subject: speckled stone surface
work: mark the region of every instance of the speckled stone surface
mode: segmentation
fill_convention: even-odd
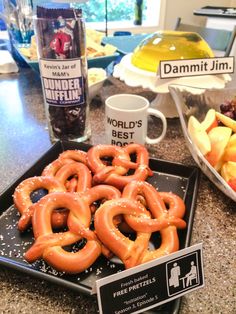
[[[197,313],[212,314],[232,314],[236,312],[236,300],[235,291],[236,283],[235,258],[236,226],[235,221],[236,205],[218,190],[206,177],[202,174],[198,195],[191,244],[203,242],[204,254],[205,287],[182,297],[181,314],[193,314]],[[0,172],[1,176],[0,187],[0,193],[34,163],[51,145],[46,127],[40,79],[31,69],[25,69],[16,74],[0,76]],[[98,312],[96,300],[84,295],[26,275],[1,266],[0,271],[0,313],[16,313],[27,314],[56,313],[60,314],[67,313],[93,314]],[[178,119],[168,119],[168,130],[165,139],[159,144],[148,147],[150,156],[188,165],[195,165],[193,160],[184,142],[180,124]],[[102,100],[98,98],[92,103],[90,115],[92,130],[91,144],[105,143],[104,130],[104,107],[103,102],[106,97],[112,94],[124,92],[137,93],[146,96],[150,101],[156,96],[152,93],[135,88],[127,88],[122,82],[112,79],[105,83],[100,95]],[[153,134],[160,131],[157,127],[152,126],[150,132]]]

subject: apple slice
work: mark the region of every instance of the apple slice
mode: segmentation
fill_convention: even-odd
[[[222,176],[229,185],[235,192],[236,190],[236,162],[233,162],[229,161],[224,163],[221,169],[221,174]]]
[[[224,161],[232,161],[236,162],[236,133],[234,134],[233,134],[230,138],[225,150],[224,157]]]
[[[236,131],[236,121],[232,119],[229,117],[225,116],[225,115],[218,112],[216,112],[216,115],[217,119],[221,121],[225,126],[231,128],[235,133]]]
[[[209,109],[206,114],[205,118],[204,119],[201,123],[201,124],[203,128],[207,133],[213,128],[217,126],[218,126],[218,122],[216,116],[216,111],[213,109]]]
[[[222,166],[221,171],[221,175],[225,180],[226,181],[228,182],[230,179],[235,178],[236,178],[236,162],[227,161],[229,162],[225,162]]]
[[[210,140],[208,136],[206,131],[204,129],[201,124],[194,116],[190,116],[188,123],[188,131],[191,138],[194,143],[198,148],[203,155],[205,155],[211,151],[211,145]]]
[[[212,166],[218,171],[219,171],[222,165],[223,161],[224,152],[226,147],[228,143],[232,132],[232,128],[219,126],[212,129],[211,130],[208,134],[210,140],[211,146],[211,152],[207,153],[205,157]]]

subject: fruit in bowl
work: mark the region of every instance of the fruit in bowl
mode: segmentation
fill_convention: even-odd
[[[224,102],[220,105],[220,112],[222,113],[226,116],[228,116],[228,117],[233,119],[236,120],[236,95],[232,100],[228,100]]]
[[[236,121],[228,116],[213,109],[209,109],[206,114],[204,120],[200,122],[194,116],[190,116],[188,123],[188,131],[191,138],[202,154],[205,158],[216,171],[218,171],[225,180],[231,187],[236,192],[236,133],[232,133],[236,131]]]
[[[236,88],[202,88],[190,85],[176,84],[169,84],[169,91],[175,103],[178,113],[184,137],[188,148],[193,158],[199,167],[212,183],[228,197],[236,202],[236,117],[234,116],[236,99]]]

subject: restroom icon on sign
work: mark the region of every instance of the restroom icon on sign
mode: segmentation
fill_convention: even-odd
[[[197,254],[195,252],[182,256],[166,264],[166,271],[168,295],[171,296],[182,293],[183,291],[188,290],[194,288],[200,284],[199,269],[199,263]]]

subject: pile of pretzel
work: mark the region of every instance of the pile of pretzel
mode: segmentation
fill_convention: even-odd
[[[122,148],[117,146],[109,145],[98,145],[91,148],[86,152],[78,150],[67,150],[60,154],[58,158],[46,166],[41,175],[29,178],[21,182],[15,190],[13,197],[15,206],[21,215],[18,224],[18,229],[23,232],[32,226],[35,241],[31,248],[25,253],[25,258],[30,264],[41,258],[57,270],[69,273],[80,273],[89,268],[102,253],[109,259],[115,254],[123,263],[126,269],[143,263],[178,250],[179,244],[177,228],[185,228],[186,224],[183,218],[185,211],[184,201],[178,196],[170,192],[159,192],[150,184],[144,181],[153,174],[149,166],[149,156],[145,147],[137,144],[131,144]],[[150,236],[155,232],[160,232],[161,244],[156,250],[149,250]],[[31,194],[39,189],[45,189],[49,192],[34,204],[31,199]],[[77,243],[83,242],[82,248],[75,251],[67,249]],[[135,240],[130,239],[129,234],[135,234]],[[134,162],[131,156],[135,156]]]

